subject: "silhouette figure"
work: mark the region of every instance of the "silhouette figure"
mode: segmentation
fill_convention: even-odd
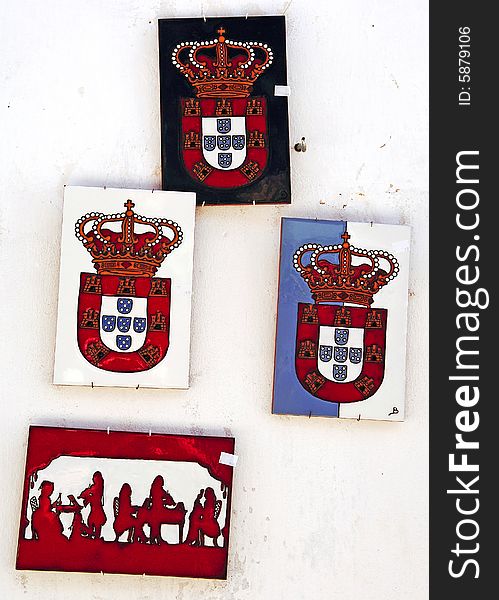
[[[187,536],[185,543],[190,545],[197,546],[201,545],[201,532],[203,508],[201,501],[204,493],[204,489],[201,489],[195,500],[192,511],[189,516],[189,527]]]
[[[215,491],[210,487],[207,487],[204,494],[205,499],[201,530],[203,535],[212,538],[214,546],[218,548],[217,538],[221,535],[220,526],[217,520],[221,510],[222,502],[216,499]],[[204,540],[202,537],[202,545],[204,545]]]
[[[186,510],[182,502],[177,504],[167,490],[164,489],[164,480],[162,476],[158,475],[154,479],[150,489],[150,495],[139,509],[137,515],[136,540],[143,543],[149,541],[149,543],[158,545],[167,542],[161,538],[161,526],[164,524],[179,524],[179,539],[182,541]],[[143,528],[146,524],[150,527],[149,540],[145,535]]]
[[[165,508],[176,505],[168,491],[164,490],[164,480],[162,476],[158,474],[153,481],[150,492],[151,503],[150,503],[148,523],[150,527],[150,544],[159,544],[164,542],[161,536],[161,526],[164,521],[165,513]]]
[[[214,547],[218,547],[218,538],[221,533],[220,527],[218,520],[222,504],[221,500],[217,500],[214,490],[210,487],[205,490],[202,489],[196,498],[192,511],[189,517],[189,531],[185,543],[190,545],[199,546],[204,546],[205,536],[212,538]],[[201,500],[204,494],[204,505],[201,504]]]
[[[40,486],[40,494],[37,507],[32,514],[32,521],[31,525],[33,538],[45,540],[52,538],[64,538],[63,533],[63,526],[59,518],[58,514],[54,511],[60,503],[59,497],[53,504],[50,498],[54,490],[54,484],[49,481],[43,481]]]
[[[131,487],[128,483],[124,483],[121,488],[118,497],[114,499],[113,508],[114,506],[115,519],[113,525],[113,527],[116,537],[115,541],[118,541],[119,537],[126,531],[128,531],[127,539],[128,543],[134,541],[135,529],[137,525],[137,514],[140,508],[131,504],[131,496],[132,492]]]
[[[89,538],[98,539],[101,537],[101,528],[106,523],[107,518],[103,509],[103,501],[104,481],[101,473],[97,470],[93,475],[91,485],[81,492],[79,496],[83,501],[84,506],[90,505],[90,512],[87,519],[86,534]]]
[[[47,539],[54,536],[57,538],[66,540],[66,536],[62,535],[64,531],[64,527],[60,520],[59,515],[62,513],[73,513],[73,523],[68,529],[73,530],[76,522],[76,531],[71,533],[70,539],[74,539],[76,532],[81,535],[80,529],[78,526],[78,518],[81,523],[81,509],[84,507],[80,506],[72,494],[68,494],[69,504],[62,504],[61,492],[56,501],[52,503],[50,499],[54,489],[54,483],[45,480],[40,486],[41,492],[39,499],[32,497],[30,503],[33,509],[32,524],[33,539],[38,539],[41,530],[43,539]]]

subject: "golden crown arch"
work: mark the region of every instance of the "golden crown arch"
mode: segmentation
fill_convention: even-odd
[[[130,199],[125,203],[126,211],[118,214],[106,214],[94,212],[88,213],[80,218],[75,225],[75,235],[83,244],[92,257],[92,261],[99,275],[139,276],[153,277],[165,258],[182,243],[183,234],[179,225],[171,220],[160,218],[151,218],[138,215],[132,210],[135,205]],[[120,224],[119,232],[110,228],[110,224]],[[165,236],[165,229],[170,230],[172,237]],[[137,225],[143,230],[139,232]]]
[[[315,303],[328,302],[341,302],[362,305],[368,307],[373,303],[373,296],[384,286],[396,277],[399,271],[399,267],[397,259],[387,251],[362,249],[349,245],[350,236],[346,230],[342,235],[343,243],[334,245],[324,246],[315,243],[305,244],[296,251],[293,260],[294,267],[307,283],[310,288]],[[328,255],[338,259],[338,263],[332,263],[324,259]],[[309,265],[303,263],[304,255],[311,253]],[[361,262],[353,263],[353,257],[361,258]],[[385,269],[380,265],[383,261]]]
[[[273,53],[270,47],[265,43],[253,41],[247,42],[231,40],[225,37],[226,30],[221,26],[217,31],[218,37],[214,39],[200,42],[188,41],[177,44],[172,53],[172,62],[189,81],[193,85],[197,98],[243,98],[249,96],[256,80],[273,62]]]

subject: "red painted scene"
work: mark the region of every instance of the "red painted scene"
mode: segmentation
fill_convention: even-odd
[[[234,454],[234,438],[152,434],[43,427],[30,427],[16,569],[161,575],[226,579],[233,467],[220,463],[221,453]]]

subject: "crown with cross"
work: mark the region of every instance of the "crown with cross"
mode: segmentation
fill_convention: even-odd
[[[217,30],[218,38],[205,41],[188,41],[177,44],[172,53],[172,62],[189,81],[195,89],[197,97],[208,97],[225,98],[246,97],[251,93],[255,80],[273,63],[273,53],[270,47],[265,43],[253,41],[247,42],[230,40],[225,37],[226,30],[222,26]]]
[[[382,250],[367,250],[354,247],[349,244],[350,236],[346,230],[342,235],[343,242],[339,244],[326,246],[312,243],[304,244],[295,252],[293,261],[295,270],[304,278],[311,290],[313,299],[316,303],[325,302],[343,302],[362,305],[369,307],[373,302],[373,296],[384,286],[396,277],[399,271],[398,260],[391,254]],[[303,259],[309,253],[308,264],[304,264]],[[334,262],[326,259],[333,258]]]
[[[183,234],[179,225],[173,221],[162,218],[151,218],[138,215],[132,210],[135,205],[130,199],[125,203],[126,211],[118,214],[107,214],[92,212],[88,213],[80,218],[75,225],[75,234],[91,255],[93,264],[99,274],[127,276],[140,276],[153,277],[165,258],[182,243]],[[169,230],[170,236],[165,235],[165,230]]]

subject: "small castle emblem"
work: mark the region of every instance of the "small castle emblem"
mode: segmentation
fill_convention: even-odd
[[[251,132],[250,133],[250,134],[248,142],[248,146],[251,147],[257,148],[261,148],[265,147],[265,138],[263,133],[256,130]]]
[[[376,344],[372,344],[366,348],[366,362],[376,362],[381,363],[383,360],[383,352],[380,346]]]
[[[241,168],[241,172],[250,180],[251,180],[255,179],[258,175],[260,171],[260,168],[256,162],[251,160],[242,167]]]
[[[313,372],[309,373],[305,378],[305,383],[312,394],[316,393],[326,382],[326,378],[314,370]]]
[[[154,314],[152,315],[150,324],[149,331],[167,331],[167,324],[166,317],[159,310]]]
[[[199,162],[194,165],[193,170],[193,171],[196,176],[200,181],[204,181],[213,170],[214,169],[207,164],[203,162]]]
[[[81,328],[97,329],[99,326],[99,311],[92,308],[90,308],[84,311],[80,325]]]
[[[374,388],[374,381],[370,376],[364,375],[359,381],[355,382],[355,386],[364,397],[368,397],[371,393]]]
[[[261,100],[257,99],[250,99],[248,102],[246,110],[246,114],[249,115],[259,116],[263,114],[263,108]]]
[[[315,341],[309,340],[305,340],[300,343],[298,354],[298,358],[315,358],[317,355],[317,345]]]
[[[117,293],[120,295],[124,295],[131,296],[135,295],[135,280],[131,277],[122,277],[119,282]]]
[[[366,318],[366,323],[365,327],[368,328],[382,328],[382,321],[381,314],[375,310],[371,310],[368,314]]]
[[[197,149],[201,148],[201,141],[199,132],[191,131],[185,133],[184,140],[184,149]]]
[[[201,116],[201,109],[199,100],[192,98],[187,98],[184,108],[184,116]]]
[[[344,307],[340,307],[337,311],[335,315],[334,324],[335,326],[339,326],[350,327],[352,323],[351,315],[351,311]]]
[[[232,116],[233,114],[232,104],[230,102],[227,98],[223,98],[218,100],[216,106],[215,115],[219,117],[226,116]]]
[[[318,314],[317,307],[313,305],[306,305],[303,310],[302,317],[302,323],[314,324],[318,324]]]
[[[139,350],[138,352],[145,362],[149,367],[154,365],[159,361],[161,357],[161,353],[158,347],[150,344],[145,347]]]
[[[102,294],[101,280],[99,276],[95,275],[89,275],[86,279],[84,288],[84,292],[87,293]]]
[[[86,355],[88,359],[91,362],[96,365],[104,358],[109,354],[110,350],[101,342],[97,341],[98,342],[90,343],[86,351]]]
[[[150,295],[153,296],[168,296],[168,286],[166,281],[162,279],[153,279],[152,283]]]

